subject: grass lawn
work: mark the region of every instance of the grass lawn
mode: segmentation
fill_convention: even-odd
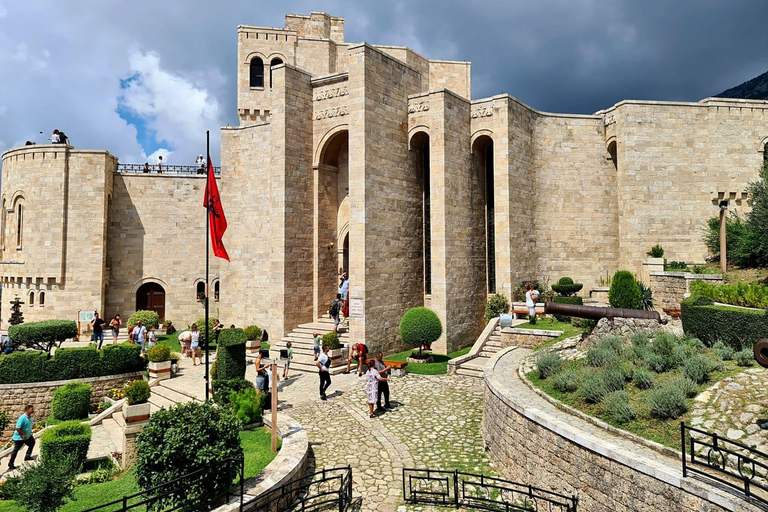
[[[79,486],[75,488],[74,497],[76,501],[71,501],[64,505],[58,512],[76,512],[101,505],[109,502],[139,492],[132,469],[116,480],[102,483]],[[271,453],[271,433],[266,427],[253,430],[240,432],[240,437],[245,456],[245,479],[251,478],[260,472],[275,458],[276,454]],[[11,500],[0,500],[0,512],[24,512],[24,509]],[[278,450],[281,444],[278,439]]]
[[[471,346],[448,355],[432,354],[434,361],[433,363],[417,364],[410,363],[407,367],[408,373],[424,375],[439,375],[447,373],[447,364],[449,360],[466,354],[470,351]],[[384,357],[384,359],[403,362],[414,352],[418,350],[408,350],[406,351]]]
[[[181,331],[177,331],[171,335],[161,334],[156,330],[156,335],[158,343],[166,345],[170,347],[172,352],[181,353],[181,346],[178,340],[178,336]],[[215,352],[216,348],[215,342],[210,343],[210,352]]]
[[[528,329],[551,330],[563,331],[563,334],[536,347],[534,350],[538,350],[549,346],[570,337],[575,336],[583,332],[585,330],[575,326],[568,322],[561,322],[552,317],[546,317],[537,320],[536,324],[531,324],[528,322],[513,327],[515,328]]]

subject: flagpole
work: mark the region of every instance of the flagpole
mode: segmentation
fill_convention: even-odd
[[[205,213],[206,217],[205,221],[206,227],[205,253],[206,257],[205,290],[205,338],[206,342],[204,347],[205,353],[205,400],[208,401],[209,397],[209,347],[210,343],[209,326],[209,243],[210,205],[206,197],[206,202]],[[212,172],[210,165],[210,135],[209,130],[206,130],[206,173]],[[209,180],[208,175],[205,180]]]

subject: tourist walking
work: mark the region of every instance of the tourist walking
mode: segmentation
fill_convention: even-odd
[[[136,325],[132,331],[134,343],[140,344],[141,348],[142,356],[146,356],[146,349],[145,345],[146,341],[147,331],[146,327],[142,325],[142,321],[137,319]]]
[[[25,406],[24,412],[19,418],[16,424],[12,439],[14,443],[14,447],[8,465],[8,470],[13,470],[17,468],[14,463],[17,455],[23,445],[27,446],[25,461],[33,460],[32,454],[35,443],[33,432],[33,425],[32,416],[34,412],[34,406],[30,404]]]
[[[197,324],[192,324],[191,328],[190,343],[189,348],[190,356],[193,362],[193,366],[197,366],[196,359],[196,355],[199,360],[201,365],[202,363],[201,355],[199,347],[200,332],[198,328]]]
[[[121,316],[117,313],[111,321],[110,320],[109,326],[111,329],[113,340],[113,344],[116,344],[118,339],[119,331],[121,323]]]
[[[283,374],[283,379],[287,379],[291,361],[293,359],[292,342],[288,341],[286,344],[287,354],[287,359],[285,363]]]
[[[331,383],[331,378],[329,370],[331,362],[328,353],[329,349],[327,345],[322,346],[322,353],[317,360],[316,365],[319,370],[319,381],[320,379],[319,388],[320,396],[321,400],[327,400],[326,392]]]
[[[321,352],[321,345],[322,337],[319,332],[314,332],[313,335],[314,339],[313,340],[314,345],[313,348],[314,361],[317,361],[319,356]]]
[[[101,350],[104,339],[103,325],[106,323],[104,320],[99,317],[99,313],[96,311],[94,311],[94,317],[90,324],[92,328],[93,334],[93,341],[98,342],[97,349]]]
[[[375,361],[371,360],[368,364],[368,369],[366,373],[366,392],[370,418],[375,418],[374,409],[374,404],[376,401],[378,393],[378,388],[380,381],[384,379],[375,368]]]
[[[338,326],[340,321],[339,316],[343,304],[341,300],[341,294],[337,293],[336,297],[330,305],[328,312],[331,317],[334,321],[334,332],[338,332]]]
[[[374,362],[376,370],[383,379],[379,381],[377,395],[377,411],[383,411],[386,409],[392,409],[390,402],[390,392],[388,383],[391,372],[389,367],[383,362],[383,353],[378,351]],[[384,397],[384,405],[382,408],[382,394]]]
[[[342,306],[342,312],[346,323],[349,315],[349,281],[347,272],[343,272],[340,278],[339,293],[341,294]]]

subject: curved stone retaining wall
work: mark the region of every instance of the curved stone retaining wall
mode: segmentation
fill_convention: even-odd
[[[9,437],[16,420],[23,412],[25,404],[32,404],[35,408],[34,420],[37,422],[46,418],[50,415],[50,407],[53,394],[58,388],[71,382],[82,382],[89,383],[93,389],[91,401],[92,405],[96,405],[101,402],[109,389],[122,387],[126,383],[136,379],[143,379],[143,372],[133,372],[117,375],[68,380],[14,384],[0,384],[0,410],[5,410],[10,413],[13,424],[8,426],[8,430],[3,432],[0,439],[5,439]]]
[[[501,351],[486,368],[483,416],[483,435],[492,461],[503,478],[526,483],[564,494],[576,494],[579,499],[579,512],[643,512],[674,511],[687,512],[754,511],[760,510],[733,494],[724,492],[692,478],[683,479],[680,460],[665,455],[611,433],[558,409],[528,388],[521,380],[517,370],[521,359],[529,350]]]

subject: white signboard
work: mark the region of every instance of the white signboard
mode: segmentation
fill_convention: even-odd
[[[90,323],[94,318],[94,311],[92,310],[83,310],[79,311],[79,322],[82,323]]]
[[[350,314],[350,318],[362,319],[365,313],[364,300],[365,299],[353,297],[349,299],[350,304],[349,308]]]

